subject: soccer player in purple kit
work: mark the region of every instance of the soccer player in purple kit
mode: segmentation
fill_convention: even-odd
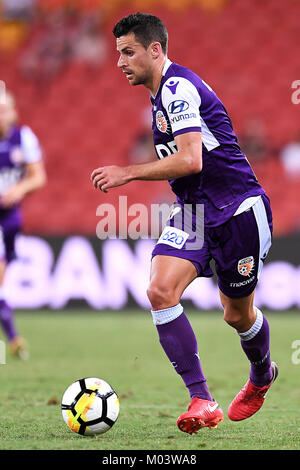
[[[27,344],[23,337],[19,335],[15,325],[14,314],[4,297],[3,283],[7,266],[15,257],[15,240],[22,227],[22,217],[20,205],[26,195],[40,188],[45,184],[46,178],[41,149],[37,138],[28,126],[18,124],[18,116],[14,96],[8,92],[2,95],[0,106],[0,322],[8,342],[10,352],[20,358],[25,360],[28,356]]]
[[[110,189],[136,180],[168,180],[177,200],[175,207],[152,253],[150,284],[147,292],[152,308],[151,313],[158,332],[160,342],[167,356],[189,391],[191,402],[188,410],[177,419],[179,430],[191,434],[203,427],[216,427],[224,418],[223,411],[211,395],[200,363],[196,336],[180,302],[184,290],[197,276],[212,277],[210,261],[214,260],[225,321],[237,331],[243,350],[250,362],[250,378],[229,406],[228,415],[231,420],[238,421],[250,417],[262,407],[266,393],[278,375],[278,367],[270,358],[268,321],[254,303],[254,291],[266,256],[271,245],[272,233],[272,216],[268,197],[256,178],[246,157],[241,151],[226,109],[213,90],[194,72],[170,60],[167,55],[168,33],[162,21],[153,15],[138,13],[122,18],[114,28],[119,57],[118,64],[132,86],[143,84],[149,91],[153,109],[153,135],[158,161],[122,167],[117,165],[102,166],[93,171],[91,177],[94,187],[106,192]],[[196,217],[198,204],[204,208],[204,226]],[[198,238],[198,244],[191,243]]]

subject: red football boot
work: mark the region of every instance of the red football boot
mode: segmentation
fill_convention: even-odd
[[[250,379],[236,396],[230,405],[228,409],[228,416],[231,420],[236,421],[243,420],[250,417],[262,407],[267,393],[270,387],[277,377],[278,375],[278,367],[276,363],[272,362],[273,377],[271,381],[268,385],[262,387],[258,387],[252,384]]]
[[[222,411],[219,405],[214,401],[210,401],[194,397],[189,406],[188,411],[183,414],[179,417],[177,421],[177,425],[181,431],[186,432],[190,434],[197,433],[199,429],[204,428],[202,427],[216,428],[219,422],[224,420],[224,416]]]

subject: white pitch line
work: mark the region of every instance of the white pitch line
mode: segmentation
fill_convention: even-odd
[[[180,410],[183,408],[179,406],[169,405],[164,407],[161,405],[146,405],[122,404],[122,400],[121,398],[120,402],[123,409],[127,408],[138,409],[154,409],[163,410],[163,412],[165,412],[169,409],[173,409]],[[300,413],[300,409],[292,409],[272,408],[265,407],[264,406],[263,411],[275,412],[273,411],[282,412],[287,412]]]

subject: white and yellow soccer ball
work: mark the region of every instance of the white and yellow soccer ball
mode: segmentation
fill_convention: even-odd
[[[77,380],[68,387],[63,395],[61,403],[62,416],[68,427],[73,431],[81,435],[88,436],[105,433],[113,426],[117,419],[119,414],[119,400],[117,395],[113,388],[105,381],[99,378],[90,377]]]

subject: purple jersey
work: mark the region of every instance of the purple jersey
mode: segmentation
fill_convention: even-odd
[[[250,197],[265,194],[264,190],[259,184],[247,159],[240,148],[229,117],[224,106],[213,90],[194,72],[167,59],[163,72],[161,83],[155,98],[151,96],[151,100],[153,107],[153,123],[152,127],[156,152],[159,158],[164,158],[178,151],[174,138],[183,133],[199,131],[202,135],[202,150],[203,168],[201,172],[168,181],[180,204],[189,203],[195,203],[204,204],[205,227],[215,227],[221,225],[234,215],[242,202]]]
[[[0,195],[7,191],[11,187],[13,186],[23,177],[26,164],[36,162],[42,158],[42,154],[37,137],[28,126],[20,126],[22,127],[13,126],[8,132],[6,137],[2,139],[0,137]]]
[[[42,158],[42,154],[37,137],[28,126],[13,126],[8,132],[4,139],[0,139],[0,196],[17,184],[20,179],[24,176],[26,164],[38,161]],[[1,207],[1,198],[0,201],[0,257],[5,257],[9,262],[14,256],[14,242],[16,234],[20,231],[22,219],[19,205],[9,208]]]

